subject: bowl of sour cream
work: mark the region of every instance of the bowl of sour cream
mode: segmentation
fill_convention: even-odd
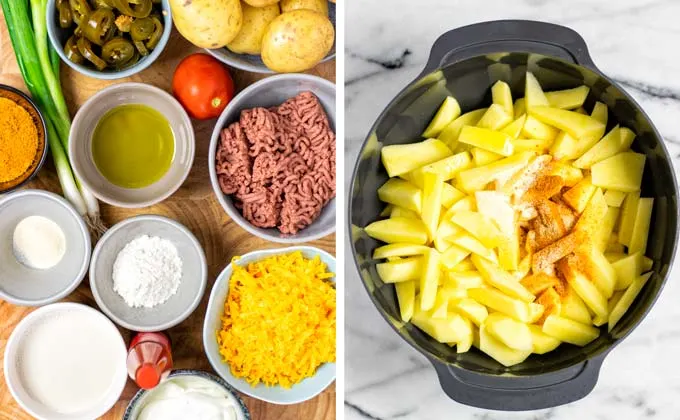
[[[207,372],[195,370],[174,370],[168,378],[151,390],[140,390],[130,402],[123,416],[123,420],[185,420],[190,419],[213,420],[250,420],[251,416],[246,406],[236,393],[224,380]]]
[[[127,353],[125,342],[115,325],[100,312],[88,306],[74,303],[56,303],[39,308],[25,317],[14,329],[5,348],[3,365],[5,381],[12,396],[23,409],[33,417],[43,420],[89,420],[98,418],[110,410],[119,398],[127,381],[126,357]]]

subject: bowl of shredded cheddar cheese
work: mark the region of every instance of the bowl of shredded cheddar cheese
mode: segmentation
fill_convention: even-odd
[[[294,404],[313,398],[335,380],[336,338],[335,257],[321,250],[306,245],[288,248],[257,251],[233,259],[217,278],[211,293],[203,329],[204,348],[212,367],[223,379],[240,392],[267,402],[279,404]]]

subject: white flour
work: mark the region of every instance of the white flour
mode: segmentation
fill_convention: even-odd
[[[120,251],[113,265],[113,288],[125,301],[130,307],[143,307],[150,308],[163,303],[176,293],[180,284],[182,273],[182,261],[175,246],[167,239],[143,235],[132,240]]]

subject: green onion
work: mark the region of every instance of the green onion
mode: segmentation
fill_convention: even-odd
[[[70,118],[59,80],[59,61],[58,56],[48,43],[46,27],[46,0],[31,0],[31,13],[29,13],[28,0],[0,0],[10,37],[21,73],[33,99],[41,110],[45,118],[47,130],[47,138],[64,196],[70,201],[86,220],[96,235],[102,233],[104,229],[100,219],[98,202],[94,196],[81,184],[72,171],[67,155],[70,124]]]

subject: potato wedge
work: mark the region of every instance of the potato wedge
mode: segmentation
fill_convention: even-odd
[[[466,126],[461,130],[458,142],[468,144],[474,147],[478,147],[504,156],[509,156],[513,154],[512,137],[504,133],[481,127]],[[494,108],[489,108],[490,110]],[[501,110],[500,112],[505,112]]]
[[[614,207],[619,208],[621,207],[626,196],[626,193],[618,191],[612,190],[607,190],[605,193],[605,200],[610,207]]]
[[[597,188],[592,183],[590,177],[586,177],[562,195],[562,200],[578,213],[582,213],[585,209],[587,205]]]
[[[462,327],[463,324],[461,324],[460,331],[460,337],[456,344],[456,351],[458,354],[468,352],[472,346],[474,339],[474,328],[470,320],[463,316],[462,318],[464,321],[465,327]]]
[[[470,251],[457,245],[451,244],[441,255],[441,261],[442,266],[448,270],[452,270],[458,265],[466,258],[470,255]]]
[[[463,298],[453,302],[449,305],[449,309],[459,313],[474,323],[477,327],[481,326],[488,315],[487,307],[470,298]]]
[[[590,325],[583,324],[569,319],[560,317],[555,315],[550,315],[545,321],[542,328],[543,333],[561,341],[582,347],[599,337],[600,330]]]
[[[477,124],[477,127],[492,130],[500,130],[509,124],[513,121],[513,115],[507,113],[503,107],[503,106],[493,103],[487,110]]]
[[[442,206],[441,200],[443,187],[443,182],[442,178],[439,174],[431,172],[426,172],[424,175],[424,182],[422,208],[421,214],[423,222],[427,228],[429,239],[434,240],[439,223]]]
[[[445,127],[460,115],[461,111],[460,107],[456,99],[451,96],[447,96],[444,101],[433,118],[428,126],[425,130],[422,135],[425,138],[432,138],[438,136]]]
[[[595,242],[595,248],[599,250],[600,252],[604,252],[609,244],[610,240],[619,217],[620,212],[619,208],[613,207],[608,207],[608,209],[599,231],[597,239]],[[605,198],[606,200],[606,193]]]
[[[384,146],[381,151],[381,157],[383,165],[390,177],[395,177],[426,165],[443,159],[452,155],[451,149],[442,141],[435,139],[428,139],[421,142],[406,144],[401,144]]]
[[[532,115],[528,115],[526,119],[521,133],[528,138],[532,139],[543,140],[547,144],[546,148],[550,147],[559,134],[559,129],[556,128],[539,120]]]
[[[423,245],[404,243],[393,243],[376,248],[373,253],[373,259],[380,259],[392,257],[404,257],[422,255],[430,248]]]
[[[409,181],[418,187],[422,189],[424,185],[424,175],[428,172],[435,173],[441,176],[443,181],[448,181],[454,178],[456,174],[462,170],[472,167],[473,163],[469,153],[467,152],[461,152],[421,167],[400,176]]]
[[[402,218],[421,219],[420,214],[412,210],[406,209],[402,207],[398,206],[393,206],[390,214],[390,218],[396,218],[400,217]]]
[[[531,332],[527,324],[525,324],[503,314],[497,312],[488,315],[484,323],[487,332],[492,336],[507,346],[515,350],[528,351],[533,351],[533,342]]]
[[[588,86],[582,85],[575,88],[549,92],[545,92],[545,95],[548,100],[549,105],[554,108],[567,109],[576,109],[582,106],[590,90]]]
[[[637,214],[639,199],[640,201],[640,192],[636,191],[627,194],[622,206],[621,215],[618,230],[618,241],[623,245],[629,246],[632,235]]]
[[[549,102],[542,89],[539,82],[536,78],[533,73],[527,71],[526,75],[525,86],[525,104],[527,111],[531,112],[535,107],[540,106],[548,106]]]
[[[571,111],[554,108],[547,106],[536,106],[528,110],[529,114],[540,121],[564,131],[568,133],[573,137],[577,139],[587,138],[597,134],[604,129],[604,124],[594,118]]]
[[[411,281],[409,282],[404,282],[396,283],[395,286],[400,312],[401,319],[405,322],[409,322],[413,316],[415,305],[415,281]]]
[[[383,282],[388,283],[397,283],[418,280],[424,267],[423,257],[419,256],[416,256],[377,264],[376,269]]]
[[[635,299],[638,295],[653,273],[651,271],[636,278],[623,294],[614,307],[611,312],[608,319],[608,331],[612,330],[631,306]]]
[[[509,86],[505,81],[499,80],[493,85],[491,90],[493,103],[499,105],[505,112],[509,116],[514,118],[514,110],[512,97],[511,90]]]
[[[560,316],[566,318],[576,321],[583,324],[589,325],[593,322],[587,306],[571,286],[567,286],[561,298],[562,305],[561,306]]]
[[[470,151],[473,157],[473,161],[475,166],[483,166],[490,163],[494,162],[503,158],[505,156],[477,147],[473,147]]]
[[[420,220],[401,217],[396,217],[388,219],[376,221],[366,226],[365,231],[372,238],[388,243],[410,243],[420,245],[425,245],[428,240],[428,235],[427,228],[424,223]]]
[[[643,272],[642,263],[642,252],[638,252],[623,257],[611,263],[612,268],[616,271],[616,279],[615,290],[622,290],[627,289],[634,280]]]
[[[472,288],[467,290],[467,295],[479,303],[495,311],[497,311],[512,317],[520,322],[529,323],[535,318],[534,308],[530,308],[529,303],[516,299],[512,298],[498,290],[494,288]]]
[[[464,230],[468,232],[481,242],[487,249],[495,248],[500,243],[500,232],[492,220],[478,212],[466,211],[460,211],[455,213],[451,219],[452,222]]]
[[[453,150],[458,146],[458,139],[460,132],[464,126],[469,125],[473,126],[477,124],[488,108],[482,108],[468,112],[460,116],[447,125],[445,129],[439,134],[438,138],[446,144]]]
[[[628,249],[629,253],[645,252],[646,251],[653,208],[654,198],[640,198],[638,202],[638,206],[630,242]]]
[[[511,349],[491,335],[487,330],[485,323],[480,327],[479,336],[479,349],[506,367],[512,366],[523,362],[531,354],[531,350],[525,350],[523,351]]]
[[[463,317],[456,313],[451,313],[449,317],[442,319],[432,318],[429,311],[424,311],[416,305],[411,321],[414,325],[439,342],[444,343],[458,342],[468,326]]]
[[[573,258],[568,258],[558,263],[558,268],[569,284],[595,315],[605,319],[608,315],[607,300],[598,289],[582,272],[578,270],[578,264]]]
[[[423,266],[420,275],[419,283],[420,295],[420,309],[424,311],[430,310],[434,306],[441,273],[440,266],[440,253],[433,249],[431,249],[421,257]]]
[[[458,186],[468,192],[482,190],[486,185],[495,180],[502,177],[508,173],[513,173],[518,170],[527,165],[530,159],[536,155],[532,152],[522,152],[487,165],[462,171],[457,175]]]
[[[463,232],[448,238],[453,244],[469,251],[477,256],[494,263],[498,263],[498,258],[493,250],[485,247],[482,243],[470,234]]]
[[[523,285],[516,281],[512,275],[505,271],[495,264],[477,255],[472,255],[471,260],[475,266],[483,276],[486,282],[495,287],[504,293],[511,297],[519,299],[525,302],[534,302],[535,296],[528,291]]]
[[[521,135],[524,125],[526,121],[526,116],[527,115],[523,114],[512,122],[503,128],[501,132],[510,136],[511,138],[516,139]]]
[[[544,354],[554,350],[561,344],[560,340],[543,333],[541,326],[532,324],[528,326],[532,335],[532,342],[533,346],[532,353],[539,354]]]
[[[627,149],[629,145],[624,146],[622,139],[621,130],[618,124],[613,129],[575,161],[573,162],[573,166],[584,169],[587,169],[596,163],[613,156]]]
[[[565,160],[569,159],[577,153],[578,147],[578,140],[574,138],[566,132],[561,131],[557,136],[550,147],[550,153],[554,159],[559,160]]]
[[[391,178],[386,182],[377,190],[378,196],[381,201],[405,208],[406,209],[414,211],[420,214],[423,199],[422,198],[422,192],[419,188],[407,181],[397,178]]]
[[[598,162],[591,167],[592,181],[594,185],[604,188],[624,192],[632,192],[639,191],[641,187],[642,177],[646,159],[645,155],[633,152],[623,152]]]

